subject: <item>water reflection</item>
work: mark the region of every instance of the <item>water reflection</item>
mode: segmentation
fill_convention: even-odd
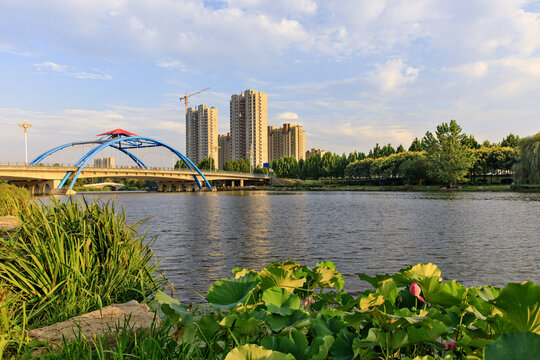
[[[323,260],[333,260],[346,278],[346,289],[354,292],[367,286],[356,277],[358,273],[388,273],[418,262],[434,262],[441,267],[444,277],[458,280],[468,286],[486,284],[501,285],[511,281],[518,282],[528,280],[540,282],[540,275],[537,271],[540,254],[539,230],[540,194],[498,193],[402,193],[380,192],[312,192],[308,193],[225,192],[219,193],[117,194],[117,204],[123,205],[130,220],[152,217],[146,224],[152,234],[159,234],[159,238],[153,246],[162,262],[161,267],[183,296],[195,300],[191,289],[204,293],[214,281],[230,275],[234,266],[258,269],[272,261],[291,259],[311,266]],[[95,195],[87,195],[90,200],[95,199]]]

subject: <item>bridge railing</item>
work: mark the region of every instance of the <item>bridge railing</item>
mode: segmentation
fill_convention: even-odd
[[[188,169],[184,168],[176,169],[172,167],[149,167],[146,169],[142,169],[136,166],[122,165],[117,165],[113,167],[100,167],[86,166],[85,168],[86,170],[95,169],[122,169],[145,170],[156,170],[160,171],[183,172],[191,174],[193,173],[193,170]],[[238,172],[221,170],[205,170],[201,169],[202,174],[217,174],[230,175],[255,177],[259,178],[268,179],[271,175],[267,174],[255,173]],[[32,168],[39,167],[69,168],[74,168],[75,166],[71,164],[56,163],[52,164],[43,164],[43,163],[33,166],[27,165],[23,162],[0,162],[0,166],[32,167]]]

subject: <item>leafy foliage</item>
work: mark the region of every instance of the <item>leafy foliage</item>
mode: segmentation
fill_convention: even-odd
[[[438,125],[434,136],[431,132],[427,132],[424,138],[424,142],[426,145],[426,157],[430,164],[430,168],[429,173],[442,184],[454,185],[463,182],[470,169],[474,163],[471,152],[462,142],[465,138],[465,135],[461,133],[461,128],[454,119],[449,122]]]
[[[405,268],[392,275],[359,275],[374,287],[354,297],[343,291],[343,277],[337,271],[333,263],[325,261],[312,268],[288,261],[272,263],[259,272],[246,269],[234,269],[234,278],[217,282],[207,295],[207,300],[216,310],[200,314],[161,295],[155,297],[162,309],[181,330],[180,344],[190,344],[194,354],[203,354],[210,359],[262,359],[423,359],[454,359],[459,358],[482,359],[486,348],[486,359],[499,359],[498,353],[510,353],[513,345],[521,349],[538,346],[538,335],[529,332],[538,332],[538,310],[540,306],[540,288],[532,283],[509,284],[502,290],[495,287],[467,288],[453,281],[442,281],[440,268],[433,264],[419,264]],[[238,287],[238,283],[253,283],[240,294],[242,301],[233,301],[225,310],[214,296],[215,287],[228,288],[231,293]],[[412,295],[409,289],[412,283],[418,283],[426,303]]]
[[[517,182],[523,184],[540,184],[540,133],[537,133],[536,135],[524,138],[519,141],[519,148],[520,158],[515,167]]]

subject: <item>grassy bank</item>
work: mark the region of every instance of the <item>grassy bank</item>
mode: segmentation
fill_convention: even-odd
[[[517,192],[540,192],[540,185],[512,185],[502,184],[472,185],[468,184],[456,186],[449,188],[445,186],[437,185],[376,185],[349,183],[343,181],[327,180],[290,180],[288,181],[283,181],[281,185],[271,185],[257,188],[261,190],[278,191],[288,191],[292,190],[297,191],[414,191],[418,192],[437,191],[452,191],[483,192],[487,191],[504,192],[516,191]]]
[[[133,299],[143,301],[161,287],[162,281],[156,271],[156,263],[150,245],[138,231],[140,223],[131,225],[127,224],[122,210],[116,209],[113,202],[91,204],[70,199],[66,202],[51,201],[50,205],[24,201],[28,196],[21,193],[19,189],[4,185],[0,188],[0,199],[9,199],[2,202],[2,213],[16,214],[23,224],[17,232],[0,236],[0,349],[5,348],[5,356],[13,356],[25,348],[24,330],[51,324],[115,303],[125,302]]]

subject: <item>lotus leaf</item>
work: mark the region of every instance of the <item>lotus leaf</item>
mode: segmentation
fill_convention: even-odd
[[[296,347],[294,341],[284,336],[269,336],[261,339],[261,346],[269,350],[277,351],[283,353],[288,354],[292,354],[294,357],[294,352],[296,351]]]
[[[433,319],[429,319],[422,322],[420,326],[412,326],[407,329],[407,333],[408,337],[407,343],[411,344],[423,342],[434,342],[442,335],[449,332],[447,326],[442,322],[438,320]]]
[[[265,348],[291,354],[295,357],[296,360],[308,360],[307,355],[309,348],[309,344],[306,336],[302,332],[295,330],[289,333],[289,337],[279,336],[273,336],[264,338],[261,343]]]
[[[418,264],[399,271],[399,272],[394,275],[393,278],[396,282],[398,286],[408,286],[413,282],[417,282],[423,279],[430,277],[435,277],[440,280],[441,270],[435,265],[431,263],[426,264]]]
[[[344,280],[343,275],[338,272],[334,263],[330,261],[325,261],[316,264],[316,268],[314,270],[314,284],[322,289],[327,288],[334,287],[339,290],[343,289],[344,284]]]
[[[492,317],[496,315],[503,315],[501,311],[497,307],[493,305],[492,301],[498,296],[500,292],[499,288],[490,287],[486,287],[476,288],[470,288],[467,293],[467,302],[471,305],[472,309],[468,309],[473,312],[478,319],[485,320],[489,317]]]
[[[248,344],[235,348],[229,352],[225,358],[225,360],[295,360],[294,356],[290,354],[286,354],[279,352],[265,349],[261,346],[256,345],[252,344]]]
[[[265,316],[266,314],[262,311],[258,312],[232,312],[225,316],[219,325],[230,328],[233,333],[237,336],[243,337],[255,334],[257,333],[259,329],[264,323]]]
[[[423,293],[423,297],[430,303],[445,306],[459,305],[463,302],[464,296],[467,291],[465,287],[453,281],[444,283],[440,281],[438,277],[427,277],[420,281],[421,288]]]
[[[273,287],[268,289],[263,292],[262,299],[266,306],[268,311],[282,315],[290,315],[296,310],[300,309],[300,297],[282,288],[277,287]]]
[[[420,311],[420,315],[416,315],[411,312],[407,309],[402,309],[396,310],[396,315],[385,313],[376,308],[372,312],[373,316],[383,331],[392,331],[397,329],[403,325],[407,324],[416,324],[426,319],[427,312]]]
[[[355,327],[353,328],[358,328],[369,320],[371,319],[371,312],[361,311],[358,309],[354,309],[353,311],[345,314],[344,317],[345,322],[350,326]]]
[[[252,291],[258,285],[258,279],[252,275],[248,275],[244,277],[236,279],[224,279],[215,282],[213,286],[208,290],[207,297],[208,302],[214,306],[219,308],[230,309],[236,308],[238,305],[242,305],[245,303]]]
[[[347,325],[341,317],[336,316],[332,317],[326,315],[322,315],[318,314],[317,318],[313,323],[312,328],[317,336],[332,335],[330,334],[336,335],[347,328]]]
[[[336,339],[332,347],[331,352],[332,358],[335,360],[353,360],[356,355],[353,346],[354,339],[359,338],[355,334],[347,331],[344,331],[339,334]]]
[[[512,334],[508,333],[502,335],[493,342],[489,344],[485,347],[485,360],[537,360],[540,353],[540,335],[532,333],[522,333]]]
[[[394,304],[399,293],[396,282],[390,279],[387,280],[383,281],[377,289],[376,291],[377,293],[382,295],[385,299],[391,303]]]
[[[301,328],[310,325],[311,323],[308,317],[307,313],[301,310],[295,310],[292,314],[284,316],[276,314],[270,314],[267,319],[267,322],[273,331],[280,331],[284,329]]]
[[[291,292],[302,287],[307,280],[304,278],[297,278],[292,265],[284,265],[272,264],[263,269],[260,273],[261,281],[261,288],[263,291],[270,288],[274,287],[278,287],[283,288]]]
[[[362,297],[359,302],[360,310],[363,311],[369,311],[371,308],[384,304],[385,300],[384,296],[380,294],[376,293],[369,293],[369,294],[362,296]]]
[[[213,315],[207,315],[197,322],[197,332],[208,345],[214,337],[219,331],[220,327],[218,323]]]
[[[513,283],[507,284],[496,299],[491,302],[504,311],[506,319],[513,324],[519,332],[532,332],[540,335],[540,287],[531,282],[525,282],[521,284]]]
[[[307,355],[307,359],[314,360],[322,360],[327,359],[330,350],[334,342],[334,337],[330,335],[319,337],[315,337],[312,342]]]
[[[374,288],[378,288],[383,282],[393,277],[392,276],[392,275],[387,274],[383,275],[376,275],[372,277],[371,277],[364,273],[361,273],[358,275],[360,279],[365,281],[371,284]]]

